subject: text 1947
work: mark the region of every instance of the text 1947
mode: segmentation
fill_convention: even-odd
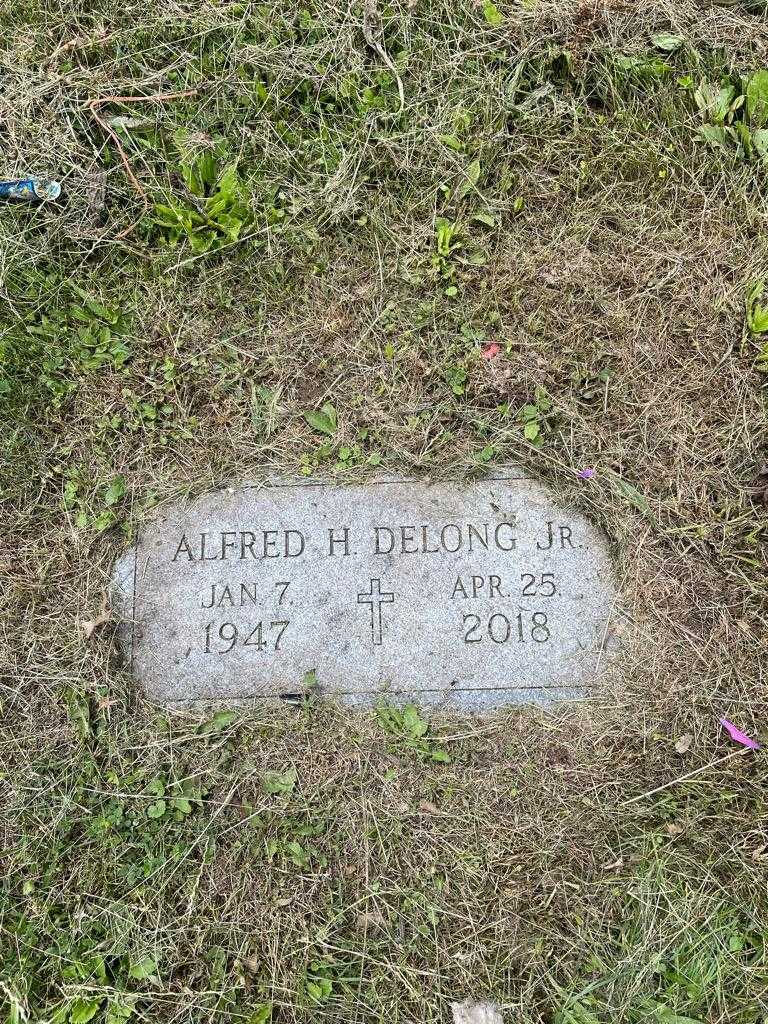
[[[263,651],[267,649],[280,650],[280,642],[289,624],[289,620],[276,620],[268,623],[258,622],[257,624],[240,627],[235,622],[225,622],[218,625],[214,622],[207,623],[205,627],[205,639],[204,654],[227,654],[237,646]]]

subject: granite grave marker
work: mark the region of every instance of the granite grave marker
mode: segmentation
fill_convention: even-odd
[[[513,468],[481,480],[443,482],[385,479],[352,485],[286,481],[224,489],[169,507],[142,530],[136,544],[116,565],[116,586],[124,646],[134,674],[151,698],[168,705],[210,700],[220,704],[300,693],[308,672],[320,691],[371,704],[383,696],[476,711],[518,701],[545,702],[589,693],[607,662],[618,612],[616,587],[606,540],[585,518],[559,507],[545,487]]]

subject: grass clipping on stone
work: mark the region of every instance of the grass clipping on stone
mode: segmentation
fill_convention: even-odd
[[[421,1],[360,9],[319,2],[295,9],[238,3],[115,8],[37,3],[3,13],[4,174],[61,178],[66,200],[42,207],[3,206],[0,217],[2,492],[0,675],[0,1002],[7,1021],[445,1022],[453,1004],[496,1004],[505,1021],[602,1024],[612,1020],[756,1024],[766,1011],[766,792],[761,754],[749,752],[690,775],[732,751],[716,724],[724,716],[758,739],[766,723],[765,372],[768,360],[763,2],[702,9],[692,4],[447,4]],[[120,662],[105,593],[114,557],[164,499],[266,471],[360,479],[381,468],[436,477],[516,460],[602,527],[612,541],[629,612],[647,642],[596,699],[549,712],[517,708],[480,720],[434,720],[416,747],[384,716],[322,703],[195,716],[165,714],[143,701]],[[687,775],[649,798],[627,801]]]

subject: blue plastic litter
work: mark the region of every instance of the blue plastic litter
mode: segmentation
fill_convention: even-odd
[[[51,201],[57,199],[61,193],[61,184],[56,181],[42,181],[36,178],[25,178],[27,179],[0,180],[0,198],[25,201]]]

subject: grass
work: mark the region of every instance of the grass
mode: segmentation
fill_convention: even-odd
[[[63,180],[64,202],[0,210],[2,502],[0,685],[0,1005],[7,1021],[442,1022],[453,999],[494,998],[520,1024],[760,1022],[768,1018],[765,878],[768,808],[761,754],[736,757],[632,805],[626,802],[731,752],[715,725],[721,714],[765,740],[766,515],[756,483],[766,459],[766,166],[761,152],[764,10],[759,2],[707,8],[671,0],[642,8],[557,1],[453,5],[437,0],[358,6],[227,3],[124,6],[36,1],[2,12],[3,175],[34,173]],[[373,714],[318,703],[196,718],[155,709],[130,684],[103,599],[114,559],[155,507],[174,495],[273,470],[359,479],[379,468],[433,475],[467,473],[514,459],[608,532],[632,619],[646,640],[594,701],[548,713],[516,708],[482,720],[421,722],[388,708]],[[588,485],[574,471],[595,467]]]

